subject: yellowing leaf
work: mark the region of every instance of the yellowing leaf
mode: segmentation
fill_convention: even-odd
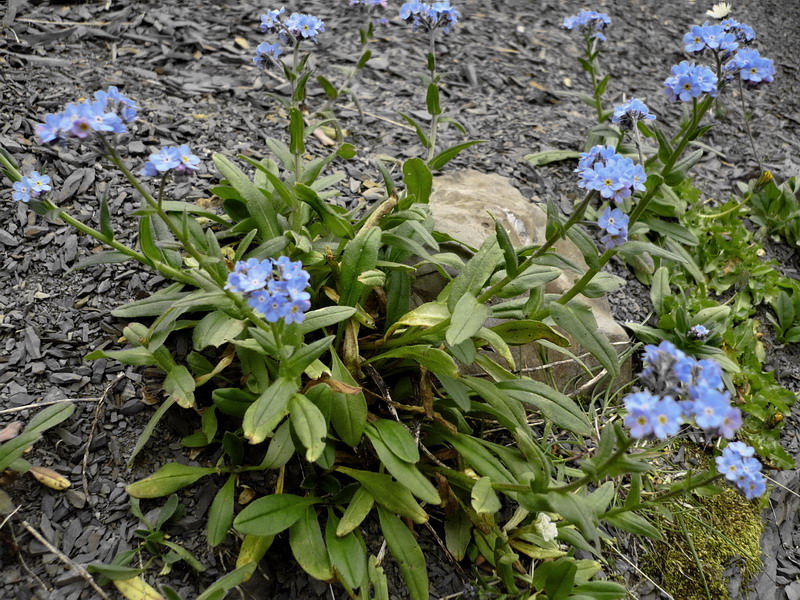
[[[235,43],[242,48],[246,50],[250,48],[250,45],[248,41],[244,38],[240,36],[236,36],[234,39]]]
[[[164,600],[162,595],[140,577],[123,580],[112,580],[112,582],[127,600]]]
[[[59,490],[67,489],[71,485],[70,481],[60,474],[51,469],[39,466],[33,466],[28,470],[40,483],[52,489]]]

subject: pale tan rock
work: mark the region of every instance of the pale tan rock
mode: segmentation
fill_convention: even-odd
[[[528,200],[504,177],[467,170],[434,178],[430,207],[437,229],[474,248],[479,247],[487,237],[494,235],[495,227],[492,216],[502,223],[515,247],[541,243],[545,240],[546,214],[541,207]],[[532,344],[512,349],[518,368],[525,374],[543,380],[554,377],[559,390],[569,386],[579,386],[589,378],[578,364],[559,353],[548,350],[543,362],[540,357],[541,346]],[[610,340],[619,353],[629,346],[630,340],[622,326],[614,320],[606,297],[588,298],[581,295],[577,298],[591,308],[600,332]],[[421,301],[433,300],[445,284],[440,275],[435,271],[420,274],[415,287]],[[587,266],[579,249],[569,239],[562,239],[555,244],[554,250],[586,270]],[[579,275],[566,270],[561,276],[546,285],[546,293],[561,293],[570,288]],[[589,366],[598,364],[575,341],[569,349]],[[621,369],[620,382],[628,382],[631,377],[631,362],[626,360]],[[557,362],[549,368],[541,366]]]

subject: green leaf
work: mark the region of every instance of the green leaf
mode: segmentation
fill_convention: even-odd
[[[511,345],[524,345],[538,340],[545,339],[558,345],[564,347],[569,346],[569,340],[548,325],[540,321],[525,319],[507,321],[494,326],[490,329],[497,334],[507,343]]]
[[[435,505],[441,504],[441,500],[436,489],[424,475],[413,465],[398,458],[381,439],[376,430],[369,426],[364,432],[370,440],[382,464],[391,475],[410,492],[423,501]]]
[[[317,80],[320,85],[327,96],[332,100],[336,100],[338,97],[338,92],[335,86],[327,79],[323,75],[318,75]]]
[[[176,365],[168,372],[163,384],[165,392],[169,395],[169,399],[174,399],[182,408],[192,408],[195,404],[194,391],[196,387],[195,380],[185,365]]]
[[[388,580],[383,568],[379,566],[377,557],[373,556],[369,557],[368,566],[368,579],[373,588],[372,593],[372,600],[389,600]]]
[[[292,427],[300,441],[306,449],[306,460],[310,462],[316,461],[325,449],[327,430],[327,423],[325,417],[317,406],[302,394],[294,394],[289,402],[289,410]]]
[[[242,533],[260,536],[266,536],[275,535],[289,528],[302,517],[307,507],[319,502],[316,497],[302,497],[291,494],[274,494],[254,500],[240,512],[234,520],[234,528]]]
[[[147,366],[156,365],[158,362],[153,354],[143,346],[117,351],[96,350],[85,356],[85,360],[96,360],[102,358],[114,360],[126,364],[136,366]]]
[[[596,321],[590,310],[572,304],[565,306],[553,301],[550,305],[551,316],[556,323],[568,333],[584,348],[592,354],[608,372],[612,378],[618,377],[619,373],[618,355],[609,341],[598,329]]]
[[[401,117],[413,127],[423,147],[427,149],[430,148],[430,141],[423,128],[417,121],[410,116],[404,113],[398,113]],[[421,160],[416,158],[410,160]]]
[[[598,538],[597,519],[594,508],[590,499],[573,493],[566,492],[562,493],[558,492],[551,492],[547,494],[547,500],[553,511],[561,515],[569,522],[577,527],[585,538],[592,541],[597,542]]]
[[[331,421],[336,432],[345,444],[355,448],[360,442],[367,421],[368,412],[365,395],[361,392],[354,394],[346,394],[338,392],[331,392],[332,408]],[[358,387],[358,384],[342,362],[337,353],[333,351],[331,370],[333,379],[343,382],[352,386]]]
[[[42,433],[38,431],[28,431],[10,440],[0,444],[0,473],[11,465],[23,455],[27,448],[40,439]]]
[[[571,159],[575,159],[580,158],[580,151],[564,150],[548,150],[540,152],[526,155],[522,159],[534,166],[540,166],[555,162]]]
[[[495,383],[481,378],[471,377],[463,377],[462,381],[475,392],[492,407],[496,410],[496,418],[508,429],[513,430],[518,426],[525,426],[527,422],[524,408],[517,400],[512,398],[504,391],[499,388]]]
[[[428,163],[429,170],[437,170],[441,169],[451,160],[464,150],[474,145],[485,142],[487,140],[474,140],[455,145],[444,150],[432,158]]]
[[[514,380],[498,382],[498,388],[508,391],[510,396],[522,402],[532,404],[550,421],[579,435],[588,436],[592,434],[591,424],[585,412],[569,397],[543,383],[524,378]]]
[[[90,572],[99,574],[111,580],[126,580],[136,577],[145,571],[145,568],[135,568],[116,564],[92,563],[86,566],[86,570]]]
[[[119,251],[105,251],[98,254],[94,254],[78,262],[69,269],[69,272],[77,271],[92,266],[102,264],[113,264],[125,262],[132,259],[131,257]]]
[[[289,542],[294,557],[303,570],[316,579],[326,581],[334,577],[325,542],[323,538],[315,507],[307,506],[301,516],[289,529]]]
[[[577,570],[577,566],[573,560],[561,559],[555,563],[549,573],[545,582],[545,590],[548,600],[566,600],[572,591]]]
[[[293,192],[296,198],[309,205],[317,214],[325,225],[336,237],[352,239],[355,234],[351,222],[340,215],[311,188],[301,184],[296,184],[293,188]]]
[[[196,324],[192,333],[194,348],[199,351],[209,346],[217,348],[223,344],[232,340],[245,330],[247,323],[230,317],[222,311],[215,311],[208,314]]]
[[[432,175],[428,167],[421,159],[415,157],[404,162],[402,167],[404,184],[405,182],[407,197],[414,197],[414,202],[420,204],[428,204],[432,188]],[[404,209],[409,207],[403,206]]]
[[[452,313],[451,322],[446,332],[445,339],[449,345],[455,346],[472,338],[482,328],[484,323],[489,316],[491,310],[485,304],[479,303],[473,294],[469,293],[465,293],[456,303]]]
[[[304,344],[297,349],[288,360],[286,360],[282,366],[285,374],[290,377],[300,377],[307,367],[325,353],[329,348],[335,336],[331,335],[308,344]]]
[[[201,595],[197,597],[197,600],[220,600],[225,597],[228,591],[247,581],[255,571],[258,565],[255,561],[240,567],[222,576],[204,591]]]
[[[24,430],[25,433],[38,432],[40,433],[59,424],[68,418],[73,414],[75,407],[73,403],[69,401],[57,403],[45,408],[34,415],[27,424]]]
[[[271,199],[266,198],[245,173],[225,156],[217,153],[213,155],[213,159],[222,176],[235,188],[245,202],[251,215],[255,219],[260,235],[260,239],[264,241],[281,236],[283,231],[279,225],[276,211]]]
[[[413,535],[398,517],[379,505],[378,510],[382,532],[392,555],[397,563],[408,589],[411,600],[428,600],[429,596],[428,587],[428,580],[424,555]]]
[[[441,114],[439,91],[437,84],[432,82],[428,86],[426,98],[426,102],[428,113],[433,116]]]
[[[367,571],[366,548],[359,536],[355,532],[351,532],[344,536],[339,537],[336,533],[339,522],[332,510],[328,510],[325,539],[328,547],[328,552],[332,566],[342,577],[349,587],[355,589],[361,586],[366,580]]]
[[[406,462],[416,464],[420,459],[419,451],[416,443],[413,437],[407,428],[403,424],[387,419],[378,419],[372,423],[372,425],[384,443],[397,457]]]
[[[452,357],[445,352],[439,349],[424,345],[412,345],[391,350],[377,356],[371,358],[365,362],[370,363],[380,360],[384,360],[392,358],[407,359],[415,361],[430,371],[435,373],[444,375],[453,379],[458,378],[458,369]]]
[[[516,251],[513,246],[508,233],[502,223],[492,216],[495,223],[495,232],[498,244],[502,248],[505,262],[505,269],[510,277],[516,276],[518,267],[518,259]]]
[[[340,466],[335,469],[353,478],[360,483],[378,504],[393,512],[409,518],[416,523],[421,524],[427,522],[428,518],[427,514],[403,485],[393,481],[389,475],[381,474],[368,471],[357,470]]]
[[[302,155],[305,151],[304,139],[305,133],[305,127],[302,113],[298,109],[293,107],[290,111],[290,123],[289,127],[290,137],[289,151],[294,155]]]
[[[302,323],[298,324],[298,329],[301,335],[307,334],[322,328],[336,324],[349,318],[355,314],[356,310],[354,307],[344,306],[330,306],[307,312]]]
[[[227,481],[217,493],[212,503],[209,511],[207,535],[208,542],[211,546],[215,546],[221,543],[227,534],[233,522],[234,508],[234,499],[236,475],[231,474]]]
[[[458,302],[464,294],[471,293],[477,296],[497,266],[499,261],[502,257],[503,253],[495,237],[489,237],[484,242],[476,254],[468,261],[460,275],[453,280],[449,287],[449,295],[447,299],[448,309],[452,312]]]
[[[480,514],[493,514],[497,512],[501,509],[501,502],[492,488],[492,483],[490,477],[481,477],[474,485],[471,492],[471,504],[474,510]]]
[[[633,512],[629,511],[606,517],[605,520],[617,528],[642,536],[648,537],[655,540],[661,540],[662,538],[658,529],[649,521],[644,517]]]
[[[173,462],[163,466],[150,476],[127,486],[127,492],[135,498],[155,498],[165,496],[194,483],[204,476],[217,472],[215,468],[188,466]]]
[[[358,281],[358,276],[365,271],[375,269],[377,265],[378,253],[381,242],[381,230],[377,226],[367,230],[363,230],[352,240],[348,242],[344,250],[341,266],[339,306],[355,306],[366,287]]]
[[[625,587],[615,582],[607,581],[589,581],[576,586],[572,590],[573,598],[590,598],[593,600],[619,600],[628,597],[628,592]]]
[[[671,292],[669,283],[670,277],[670,273],[668,268],[663,266],[658,268],[653,276],[651,286],[650,297],[657,315],[663,315],[665,312],[665,300],[671,296]]]
[[[687,228],[679,224],[667,221],[656,216],[648,216],[642,219],[642,222],[646,224],[650,230],[654,231],[669,239],[687,246],[695,246],[699,244],[698,238]]]
[[[364,520],[372,509],[375,503],[373,498],[366,490],[363,486],[359,486],[354,494],[337,527],[336,532],[337,537],[346,535],[361,525]]]
[[[244,416],[243,425],[244,434],[252,444],[258,444],[265,440],[288,412],[288,403],[293,394],[297,392],[298,384],[295,380],[279,377],[255,401],[247,410]]]
[[[445,537],[445,544],[447,549],[453,556],[457,560],[463,560],[472,537],[472,524],[466,514],[462,510],[458,509],[451,514],[446,514],[444,523]]]
[[[647,253],[653,256],[674,261],[680,264],[684,264],[687,262],[684,257],[674,251],[670,251],[648,242],[641,242],[632,240],[627,242],[619,248],[627,252],[638,254]]]

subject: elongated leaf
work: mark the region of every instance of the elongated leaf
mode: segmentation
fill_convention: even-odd
[[[540,321],[525,319],[507,321],[494,326],[490,329],[497,334],[506,342],[511,345],[522,345],[544,339],[563,347],[569,346],[569,340],[548,325]]]
[[[415,203],[422,204],[428,204],[432,188],[432,176],[429,169],[421,159],[417,158],[412,158],[404,162],[403,167],[403,178],[406,188],[406,192],[409,197],[413,196]],[[403,206],[404,209],[409,206]]]
[[[296,184],[293,189],[294,195],[300,200],[308,204],[318,215],[322,221],[336,237],[351,239],[354,237],[354,231],[350,222],[335,211],[328,203],[321,199],[314,190],[301,184]]]
[[[268,437],[287,413],[289,400],[299,387],[297,381],[285,378],[279,376],[267,389],[247,410],[244,416],[243,423],[244,434],[252,444],[258,444]]]
[[[242,533],[263,536],[275,535],[289,528],[301,518],[307,507],[317,503],[319,499],[312,497],[302,497],[291,494],[274,494],[254,500],[240,512],[234,520],[234,528]]]
[[[490,314],[490,309],[484,304],[478,302],[473,294],[467,292],[456,302],[451,319],[450,325],[447,329],[445,339],[449,345],[455,346],[470,339],[473,336],[477,334]]]
[[[324,450],[326,445],[325,438],[327,434],[327,423],[324,416],[318,407],[302,394],[294,394],[289,402],[289,410],[292,427],[300,441],[306,449],[306,460],[313,462],[317,460]]]
[[[419,451],[416,443],[413,437],[407,428],[403,424],[387,419],[378,419],[372,423],[372,425],[384,443],[397,457],[406,462],[416,464],[420,459]]]
[[[649,521],[644,517],[631,511],[619,513],[605,518],[610,524],[621,529],[641,536],[645,536],[655,540],[660,540],[662,537],[658,529]]]
[[[346,535],[361,525],[364,520],[372,509],[375,503],[372,497],[363,486],[360,486],[354,494],[337,527],[336,532],[337,537]]]
[[[234,508],[234,497],[236,476],[232,474],[227,481],[217,493],[209,510],[208,525],[207,534],[208,542],[211,546],[215,546],[221,543],[227,534],[233,522]]]
[[[125,364],[137,366],[145,366],[156,365],[158,362],[154,355],[145,348],[146,347],[138,347],[116,351],[96,350],[85,356],[85,360],[96,360],[102,358],[110,359],[121,362]]]
[[[493,482],[500,483],[508,483],[517,484],[516,480],[509,470],[483,446],[471,436],[464,434],[453,435],[448,432],[441,435],[453,446],[466,463],[472,466],[478,474],[490,477]]]
[[[94,254],[78,262],[70,268],[69,272],[81,270],[90,266],[101,264],[113,264],[125,262],[129,260],[132,260],[130,256],[118,251],[105,251],[98,254]]]
[[[550,304],[550,313],[554,321],[568,333],[584,348],[591,353],[612,377],[617,377],[619,373],[619,363],[617,353],[609,341],[598,329],[596,321],[590,311],[572,304],[565,306],[554,302]]]
[[[362,485],[378,504],[382,505],[390,511],[409,518],[416,523],[423,524],[428,520],[428,515],[416,501],[408,490],[403,486],[395,481],[388,475],[342,467],[336,467],[337,470],[355,479]]]
[[[522,158],[534,166],[539,166],[548,164],[554,162],[570,159],[575,159],[580,157],[580,151],[564,150],[549,150],[526,155]]]
[[[0,445],[0,472],[12,465],[15,461],[21,457],[25,450],[41,437],[41,432],[37,431],[29,431],[18,436]]]
[[[428,580],[425,559],[423,554],[413,535],[398,517],[379,505],[378,509],[381,528],[391,553],[397,563],[408,589],[409,594],[412,600],[428,600]]]
[[[481,477],[474,485],[471,492],[471,504],[474,510],[480,514],[493,514],[497,512],[501,509],[501,504],[499,499],[491,486],[491,479],[488,477]]]
[[[204,591],[201,595],[197,597],[197,600],[220,600],[225,597],[228,591],[249,580],[257,567],[257,563],[251,562],[240,567],[222,576]]]
[[[336,432],[345,443],[352,447],[357,446],[361,439],[362,434],[366,425],[368,413],[365,396],[361,391],[356,394],[346,394],[338,392],[331,392],[332,408],[331,421]],[[336,353],[332,352],[332,375],[334,380],[340,381],[357,388],[359,386]]]
[[[290,528],[289,534],[290,547],[297,563],[311,576],[320,580],[327,581],[334,577],[327,549],[318,520],[314,506],[307,506],[300,517]]]
[[[402,113],[398,113],[401,117],[413,127],[420,141],[425,149],[430,148],[430,141],[421,124],[420,124],[412,117],[406,114]]]
[[[137,440],[135,445],[128,460],[129,469],[132,466],[135,458],[144,447],[149,440],[155,428],[169,408],[175,403],[175,399],[171,398],[164,401],[153,414]]]
[[[217,471],[213,468],[189,466],[173,462],[163,466],[150,476],[127,486],[127,493],[136,498],[155,498],[168,495],[178,490],[193,484],[201,478]]]
[[[382,440],[375,429],[371,427],[366,429],[365,433],[370,440],[381,462],[395,479],[422,501],[436,505],[440,504],[441,500],[436,489],[424,475],[413,465],[398,458],[387,446]]]
[[[358,277],[361,273],[376,268],[381,238],[381,230],[377,226],[366,231],[362,231],[347,244],[343,253],[340,280],[340,306],[354,306],[359,300],[365,286],[358,281]]]
[[[195,349],[199,351],[209,346],[217,348],[223,344],[232,340],[245,330],[248,324],[244,321],[234,319],[221,311],[215,311],[206,315],[195,327],[193,331],[193,344]]]
[[[305,371],[307,367],[325,353],[330,346],[335,336],[332,335],[307,344],[302,345],[283,365],[285,373],[291,377],[298,377]]]
[[[323,308],[306,312],[304,321],[297,326],[301,334],[305,334],[336,324],[349,318],[355,314],[356,310],[354,307],[344,306],[331,306]]]
[[[25,433],[34,432],[43,432],[59,424],[71,416],[74,412],[75,406],[72,402],[64,402],[51,405],[40,411],[30,419],[24,430]]]
[[[92,563],[86,566],[86,570],[92,573],[97,573],[102,575],[111,580],[119,579],[120,580],[129,580],[143,573],[145,569],[129,567],[115,564],[96,563]]]
[[[513,431],[518,427],[525,427],[527,423],[524,407],[518,401],[510,396],[502,389],[492,382],[482,379],[474,377],[463,377],[462,381],[498,412],[499,419],[503,426]]]
[[[503,255],[503,249],[498,245],[495,237],[488,237],[477,252],[467,263],[461,274],[451,283],[447,303],[448,309],[452,312],[458,302],[464,294],[469,293],[477,296],[497,266]]]
[[[278,237],[283,233],[279,225],[275,208],[271,199],[267,199],[243,171],[226,157],[220,154],[214,154],[213,159],[222,176],[235,188],[247,205],[248,210],[257,223],[261,240],[264,241]]]
[[[182,408],[192,408],[195,404],[194,392],[196,385],[195,381],[188,369],[182,365],[175,365],[168,373],[164,383],[164,390],[169,394],[169,398],[175,400]]]
[[[325,537],[331,564],[351,588],[355,589],[361,586],[366,580],[367,569],[366,548],[355,532],[351,532],[344,536],[339,537],[336,533],[339,522],[332,510],[329,510]]]
[[[431,170],[438,170],[444,167],[447,163],[464,150],[474,145],[485,142],[487,140],[473,140],[450,147],[444,150],[432,158],[428,165]]]
[[[590,422],[585,412],[569,397],[543,383],[524,378],[500,382],[496,385],[501,389],[506,390],[510,396],[520,401],[536,406],[548,420],[579,435],[591,436],[592,430]]]
[[[419,363],[430,371],[437,374],[441,374],[456,380],[458,376],[458,369],[452,357],[442,350],[428,346],[422,345],[412,345],[391,350],[370,359],[365,362],[370,363],[379,360],[384,360],[392,358],[409,359]]]

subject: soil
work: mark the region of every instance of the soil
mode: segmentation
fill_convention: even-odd
[[[23,518],[76,564],[107,560],[131,545],[138,520],[132,516],[124,487],[171,460],[191,462],[178,440],[194,428],[181,413],[169,414],[131,470],[126,465],[128,454],[154,409],[142,400],[158,398],[157,381],[141,370],[102,360],[87,362],[82,358],[96,348],[114,347],[126,323],[110,316],[110,310],[162,287],[164,280],[130,264],[70,269],[99,248],[64,225],[48,223],[3,194],[0,211],[0,410],[65,398],[79,399],[74,415],[35,446],[28,460],[57,470],[73,483],[67,492],[54,492],[24,475],[6,489],[21,508],[0,532],[0,598],[95,598],[95,592],[19,525]],[[249,0],[222,3],[212,0],[71,3],[10,0],[3,9],[0,31],[0,143],[27,171],[37,167],[54,177],[55,201],[89,223],[99,224],[99,200],[107,191],[118,236],[133,242],[132,216],[138,201],[119,175],[84,145],[60,152],[37,145],[32,130],[46,113],[114,84],[142,107],[135,134],[124,139],[123,150],[132,164],[141,165],[153,147],[188,142],[207,167],[196,179],[176,186],[174,198],[192,201],[207,197],[216,180],[211,154],[265,156],[267,137],[284,138],[285,114],[267,93],[286,94],[287,87],[276,74],[259,72],[251,61],[255,46],[266,38],[258,31],[259,15],[271,7]],[[555,197],[567,211],[578,194],[570,161],[534,168],[521,159],[525,154],[547,149],[581,149],[593,112],[576,97],[590,88],[575,59],[580,50],[578,37],[559,28],[564,17],[587,7],[581,1],[461,0],[462,23],[438,45],[444,104],[468,132],[468,138],[487,141],[461,154],[447,169],[472,168],[506,176],[532,201]],[[412,130],[399,123],[398,111],[424,118],[423,43],[397,18],[395,2],[387,26],[379,30],[369,66],[353,87],[363,114],[348,97],[338,112],[360,154],[339,167],[347,173],[339,201],[351,206],[379,176],[371,160],[382,154],[404,159],[423,152]],[[607,97],[610,106],[625,95],[643,98],[665,126],[675,127],[682,107],[666,103],[660,87],[671,66],[683,59],[681,36],[702,20],[711,2],[625,0],[595,4],[613,18],[601,64],[612,76]],[[766,166],[780,179],[800,174],[800,115],[797,62],[788,54],[800,25],[800,3],[777,0],[735,4],[735,18],[756,28],[760,53],[775,60],[776,82],[745,94],[756,144]],[[750,597],[771,600],[800,597],[800,523],[798,519],[800,472],[771,473],[777,482],[765,518],[763,574],[751,585]],[[213,550],[205,542],[204,517],[220,481],[212,479],[179,495],[186,513],[168,533],[208,567],[201,575],[179,565],[164,578],[183,598],[194,598],[236,560],[232,542]],[[696,182],[709,199],[725,198],[757,169],[743,130],[738,96],[727,96],[717,125],[705,140],[714,149],[696,169]],[[310,0],[287,8],[321,16],[328,29],[311,55],[318,71],[337,81],[356,59],[358,18],[345,1]],[[301,598],[344,597],[342,590],[309,579],[289,561],[270,561],[248,587],[247,597]],[[474,596],[473,575],[452,566],[426,531],[421,536],[431,575],[431,598]],[[620,263],[611,267],[629,283],[610,298],[618,320],[642,322],[650,312],[649,293]],[[800,357],[796,348],[779,346],[766,334],[770,364],[788,388],[800,391]],[[782,432],[787,450],[800,459],[800,407],[795,407]],[[660,598],[656,589],[633,569],[622,570],[637,598]],[[797,251],[778,245],[767,248],[794,277],[800,267]],[[394,597],[406,598],[396,567],[386,560]],[[452,126],[441,135],[445,146],[463,140]],[[31,417],[26,411],[2,416],[2,423]],[[312,85],[309,102],[320,102],[322,91]],[[159,506],[159,502],[142,502],[145,513]],[[320,156],[326,149],[317,143],[309,151]]]

